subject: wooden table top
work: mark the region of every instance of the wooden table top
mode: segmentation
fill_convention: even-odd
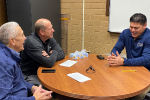
[[[97,100],[111,100],[122,99],[134,96],[139,94],[145,91],[150,85],[150,74],[148,70],[145,67],[141,66],[126,66],[110,67],[107,61],[108,60],[102,60],[97,59],[96,54],[89,54],[89,57],[80,59],[74,61],[79,61],[71,67],[66,67],[58,65],[63,62],[69,60],[74,60],[68,57],[70,56],[65,56],[65,59],[64,59],[60,61],[56,62],[53,68],[48,68],[51,69],[56,69],[56,73],[41,73],[42,69],[49,69],[42,66],[40,67],[39,68],[37,73],[40,81],[45,87],[59,94],[66,96],[80,99]],[[91,80],[81,83],[67,76],[67,74],[74,73],[74,72],[78,72],[90,78],[91,78]],[[91,74],[86,72],[86,69],[91,65],[96,71],[97,72]],[[137,72],[122,72],[122,70],[137,70]],[[104,59],[107,59],[107,56],[103,56],[106,58]]]

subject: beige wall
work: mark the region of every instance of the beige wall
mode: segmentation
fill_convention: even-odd
[[[108,30],[109,18],[110,17],[106,16],[106,1],[108,0],[84,0],[85,2],[85,13],[84,17],[85,21],[84,40],[84,48],[91,53],[102,54],[109,53],[115,44],[119,36],[119,34],[115,34],[107,32]],[[83,10],[82,8],[83,4],[83,0],[61,0],[61,14],[65,15],[66,18],[66,14],[69,19],[67,22],[69,24],[64,24],[64,23],[61,25],[68,25],[66,29],[68,30],[68,31],[62,34],[62,47],[64,51],[65,49],[66,54],[68,54],[77,51],[75,50],[79,50],[79,52],[82,48],[82,32],[83,26],[82,28]],[[1,25],[6,22],[6,18],[5,0],[0,0],[0,25]],[[125,52],[126,51],[122,52],[125,53]]]
[[[119,35],[120,34],[115,34],[107,32],[108,30],[109,18],[110,17],[106,16],[106,1],[108,0],[84,0],[85,2],[85,8],[84,12],[85,12],[84,16],[85,21],[84,26],[85,24],[84,33],[84,48],[91,53],[101,54],[110,53],[111,50],[115,44],[118,39]],[[83,0],[61,0],[61,14],[66,14],[70,15],[69,18],[70,18],[68,22],[68,46],[67,51],[68,49],[68,54],[76,51],[77,50],[81,50],[82,48],[82,30],[83,8]]]

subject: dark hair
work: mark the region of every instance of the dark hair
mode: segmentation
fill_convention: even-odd
[[[145,15],[140,13],[136,13],[130,17],[130,22],[133,22],[140,23],[141,25],[145,25],[143,24],[147,23],[147,19]]]

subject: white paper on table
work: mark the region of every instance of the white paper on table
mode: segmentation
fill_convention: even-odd
[[[91,78],[87,78],[89,77],[83,75],[83,74],[77,72],[73,73],[71,73],[66,75],[74,79],[79,82],[84,82],[90,80],[91,80]]]
[[[60,64],[59,65],[67,67],[70,67],[76,63],[77,63],[77,61],[69,60],[66,61]]]

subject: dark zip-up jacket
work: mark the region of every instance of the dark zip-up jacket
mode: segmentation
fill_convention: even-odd
[[[21,64],[20,62],[21,69],[23,73],[23,74],[28,75],[37,75],[37,71],[40,66],[43,65],[43,66],[51,68],[55,63],[57,61],[62,60],[65,56],[64,52],[54,38],[48,39],[45,44],[40,38],[37,33],[33,33],[32,35],[28,36],[26,40],[25,39],[24,49],[21,53]],[[42,56],[42,51],[46,51],[49,56],[50,57]],[[50,56],[49,52],[52,50],[53,50],[52,54]]]

